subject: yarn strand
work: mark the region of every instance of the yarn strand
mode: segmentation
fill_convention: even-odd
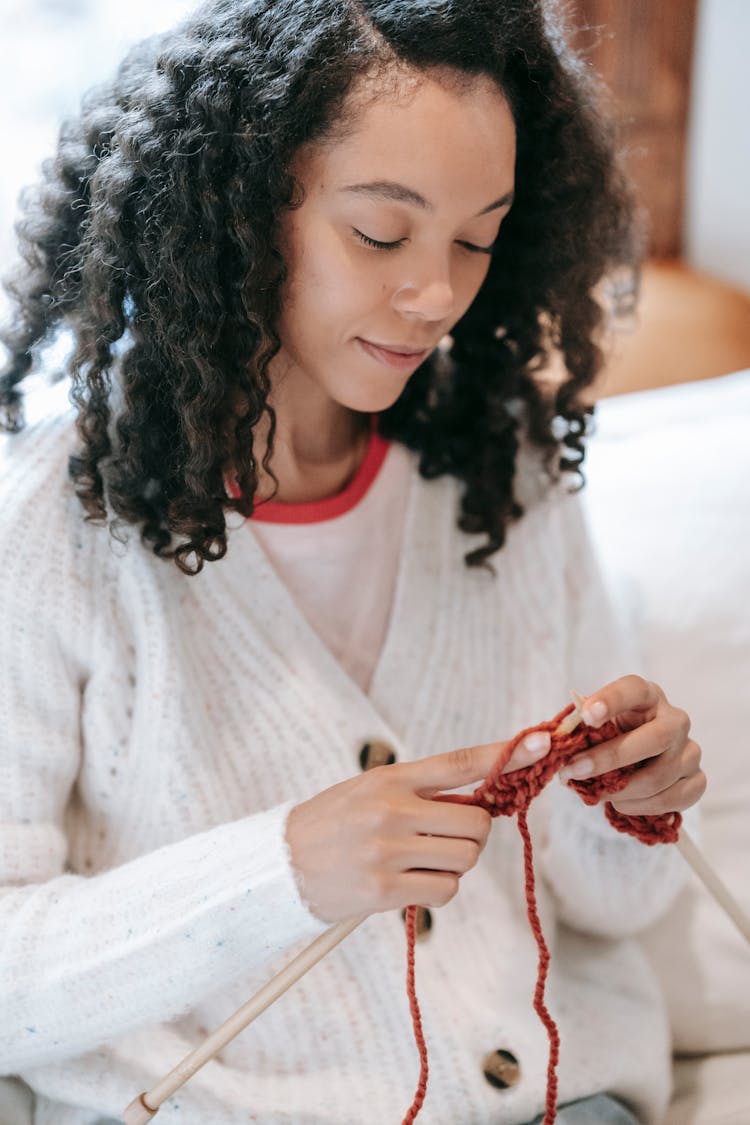
[[[560,1038],[556,1024],[545,1004],[545,989],[550,960],[550,953],[543,934],[537,908],[532,844],[527,822],[527,812],[523,810],[518,812],[518,826],[523,842],[527,912],[531,929],[536,941],[539,953],[537,980],[534,993],[533,1006],[547,1031],[550,1046],[548,1059],[545,1113],[543,1125],[552,1125],[556,1117],[557,1091],[558,1085],[556,1068],[559,1060]]]
[[[416,917],[417,907],[412,905],[407,908],[406,919],[407,954],[407,992],[415,1037],[420,1059],[420,1073],[419,1080],[412,1104],[403,1120],[402,1125],[411,1125],[421,1108],[426,1094],[428,1075],[428,1055],[422,1027],[421,1015],[415,987],[415,961]]]

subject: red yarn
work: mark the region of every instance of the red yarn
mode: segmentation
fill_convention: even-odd
[[[420,1058],[420,1075],[416,1093],[411,1106],[403,1120],[402,1125],[412,1125],[425,1099],[428,1075],[428,1056],[422,1028],[421,1015],[415,989],[414,972],[416,928],[416,906],[412,905],[407,908],[406,923],[407,947],[407,991],[415,1036]]]
[[[445,797],[451,802],[482,806],[494,817],[518,814],[518,826],[523,840],[527,913],[539,952],[537,980],[534,995],[534,1008],[546,1028],[550,1044],[544,1125],[553,1125],[556,1119],[557,1087],[556,1067],[559,1059],[559,1032],[544,1002],[544,992],[550,957],[542,932],[536,904],[532,848],[527,822],[528,806],[564,764],[580,752],[621,734],[619,727],[611,721],[596,729],[582,722],[569,734],[555,733],[562,720],[575,709],[571,703],[553,719],[521,731],[504,747],[487,779],[471,794],[453,794]],[[401,1125],[412,1125],[425,1099],[428,1074],[428,1059],[414,979],[414,955],[416,931],[416,906],[409,906],[406,917],[407,965],[407,991],[420,1061],[419,1083],[411,1106]],[[647,845],[677,842],[682,817],[678,812],[652,816],[628,816],[617,811],[609,801],[605,803],[605,813],[611,824],[619,831],[635,836]],[[631,776],[646,763],[639,762],[592,778],[567,782],[590,805],[595,805],[603,794],[615,794],[627,785]],[[534,731],[549,731],[551,736],[551,749],[541,760],[523,769],[504,774],[503,770],[517,745]]]

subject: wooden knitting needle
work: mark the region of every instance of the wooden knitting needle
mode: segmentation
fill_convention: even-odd
[[[750,943],[750,918],[745,912],[726,886],[710,865],[683,825],[680,829],[677,846],[684,858],[718,904],[722,907],[746,940]]]
[[[555,733],[560,734],[566,734],[571,733],[582,720],[582,709],[585,701],[584,697],[572,689],[571,694],[575,704],[575,709],[567,716],[562,720],[556,729]]]
[[[744,938],[750,943],[750,919],[699,849],[683,824],[680,828],[677,843],[679,851],[709,892],[728,915]],[[575,710],[568,715],[558,727],[556,733],[570,733],[582,719],[582,710],[585,699],[577,692],[572,690],[571,694],[576,705]]]
[[[365,920],[367,914],[333,925],[303,950],[284,968],[150,1090],[140,1095],[129,1104],[123,1115],[124,1125],[146,1125],[157,1113],[160,1106],[223,1048],[318,962]],[[682,826],[678,842],[680,851],[711,893],[726,911],[746,938],[750,941],[750,922]],[[578,692],[571,692],[576,707],[557,727],[555,733],[570,733],[582,720],[583,697]]]
[[[126,1109],[124,1115],[125,1125],[144,1125],[154,1117],[160,1105],[227,1044],[368,917],[363,915],[335,924],[313,941],[273,978],[230,1017],[197,1048],[187,1055],[175,1068],[152,1089],[136,1098]]]

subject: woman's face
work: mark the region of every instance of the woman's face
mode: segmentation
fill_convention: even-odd
[[[510,207],[514,183],[515,129],[509,106],[496,85],[486,77],[475,78],[463,87],[420,76],[419,81],[365,101],[352,132],[336,144],[305,146],[298,154],[292,170],[304,189],[304,204],[282,218],[282,247],[288,267],[279,331],[282,348],[271,364],[272,384],[282,378],[285,392],[298,387],[308,401],[319,393],[346,409],[370,413],[384,410],[399,397],[410,375],[467,310],[483,283],[491,262],[488,252]]]

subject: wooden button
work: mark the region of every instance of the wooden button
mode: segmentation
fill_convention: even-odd
[[[482,1064],[484,1076],[489,1083],[495,1087],[501,1089],[509,1088],[517,1084],[520,1078],[520,1067],[517,1059],[511,1052],[504,1049],[497,1049],[484,1056]]]
[[[431,911],[427,908],[419,905],[416,910],[415,923],[415,937],[417,941],[424,941],[428,936],[433,926]],[[406,921],[406,910],[402,910],[402,919]]]
[[[395,752],[390,744],[384,741],[375,740],[365,743],[361,748],[359,755],[360,768],[364,771],[380,766],[393,764],[397,761]]]

